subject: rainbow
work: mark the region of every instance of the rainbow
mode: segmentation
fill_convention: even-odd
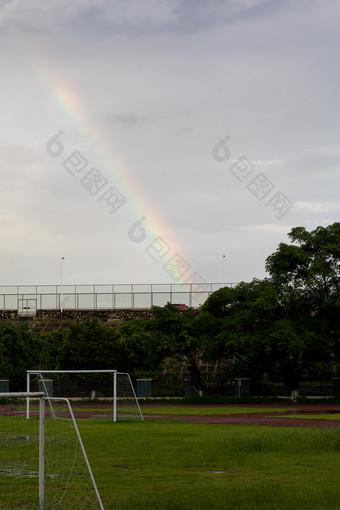
[[[101,161],[101,168],[105,167],[104,175],[112,177],[112,182],[127,199],[126,203],[130,210],[131,216],[135,218],[133,222],[142,224],[145,230],[149,244],[156,238],[161,237],[171,247],[169,258],[177,253],[185,258],[185,254],[179,247],[177,241],[160,215],[150,204],[150,200],[146,192],[136,178],[129,170],[122,156],[118,152],[113,143],[101,129],[91,123],[84,105],[81,100],[80,95],[72,86],[65,76],[51,69],[49,65],[35,55],[34,57],[30,56],[30,60],[34,60],[33,64],[40,83],[44,90],[58,109],[67,114],[73,128],[88,142],[95,157]],[[184,283],[193,271],[191,267],[177,283]]]

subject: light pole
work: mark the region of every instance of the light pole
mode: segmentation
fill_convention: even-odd
[[[222,256],[222,287],[224,284],[224,259],[226,256],[224,253]]]
[[[61,289],[60,298],[60,302],[61,320],[63,317],[63,265],[64,257],[61,257]]]

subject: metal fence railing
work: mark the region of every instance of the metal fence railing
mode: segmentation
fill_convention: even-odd
[[[69,309],[73,310],[84,309],[94,310],[98,309],[141,308],[149,308],[154,305],[163,306],[168,302],[175,304],[183,304],[187,306],[197,307],[201,305],[211,293],[224,286],[233,286],[237,283],[187,283],[183,284],[121,284],[89,285],[28,285],[0,286],[0,310],[17,310],[20,315],[33,314],[38,310],[50,310]]]

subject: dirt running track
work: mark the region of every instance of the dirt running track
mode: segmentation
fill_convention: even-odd
[[[328,428],[340,428],[340,420],[333,419],[303,418],[304,415],[312,416],[315,415],[325,415],[340,414],[340,404],[295,404],[289,403],[267,404],[247,404],[243,407],[250,409],[267,409],[265,413],[234,414],[224,415],[176,415],[171,412],[172,405],[168,405],[161,404],[161,408],[169,407],[169,414],[157,414],[156,409],[154,414],[143,414],[145,420],[170,420],[183,421],[189,423],[199,423],[233,425],[253,425],[287,427],[305,427]],[[74,413],[76,418],[90,418],[94,415],[87,410],[81,411],[80,407],[88,408],[88,404],[77,404],[77,409]],[[216,408],[220,407],[239,408],[243,405],[190,405],[190,409]],[[149,413],[153,408],[157,408],[159,403],[145,405],[141,404],[141,410],[147,409]],[[270,412],[271,409],[279,409],[282,408],[282,414],[279,412]],[[109,414],[105,413],[102,416],[107,418]],[[26,411],[19,411],[23,416]],[[31,416],[37,415],[36,410]],[[182,407],[179,403],[175,407]],[[182,406],[187,409],[189,406]]]
[[[182,421],[190,423],[224,424],[227,425],[257,425],[287,427],[305,427],[328,428],[340,428],[340,420],[309,418],[303,419],[304,415],[312,415],[327,414],[331,415],[336,413],[340,413],[340,405],[313,405],[309,404],[289,405],[256,405],[244,405],[248,408],[267,409],[269,410],[265,413],[220,415],[159,415],[144,414],[144,419],[171,420]],[[273,413],[269,412],[271,408],[280,409],[281,406],[283,410],[282,415],[277,412]],[[198,408],[220,407],[218,406],[191,406]],[[153,409],[149,405],[144,408]],[[232,405],[230,407],[242,407]],[[291,407],[288,412],[285,410]],[[282,416],[287,414],[287,418]],[[295,419],[294,416],[300,416]]]

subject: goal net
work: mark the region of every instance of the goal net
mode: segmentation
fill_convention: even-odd
[[[41,393],[1,393],[0,398],[0,508],[8,510],[25,509],[37,509],[41,510],[78,508],[77,510],[103,509],[101,501],[72,410],[69,401],[65,399],[43,397]],[[27,397],[31,397],[31,420],[27,420],[25,401]]]
[[[27,391],[42,391],[51,397],[64,397],[72,401],[73,408],[78,417],[107,418],[115,420],[119,419],[138,418],[144,420],[134,389],[131,379],[129,374],[110,370],[85,370],[77,371],[69,370],[65,371],[31,370],[27,372]],[[27,416],[29,419],[29,399],[27,404]]]

